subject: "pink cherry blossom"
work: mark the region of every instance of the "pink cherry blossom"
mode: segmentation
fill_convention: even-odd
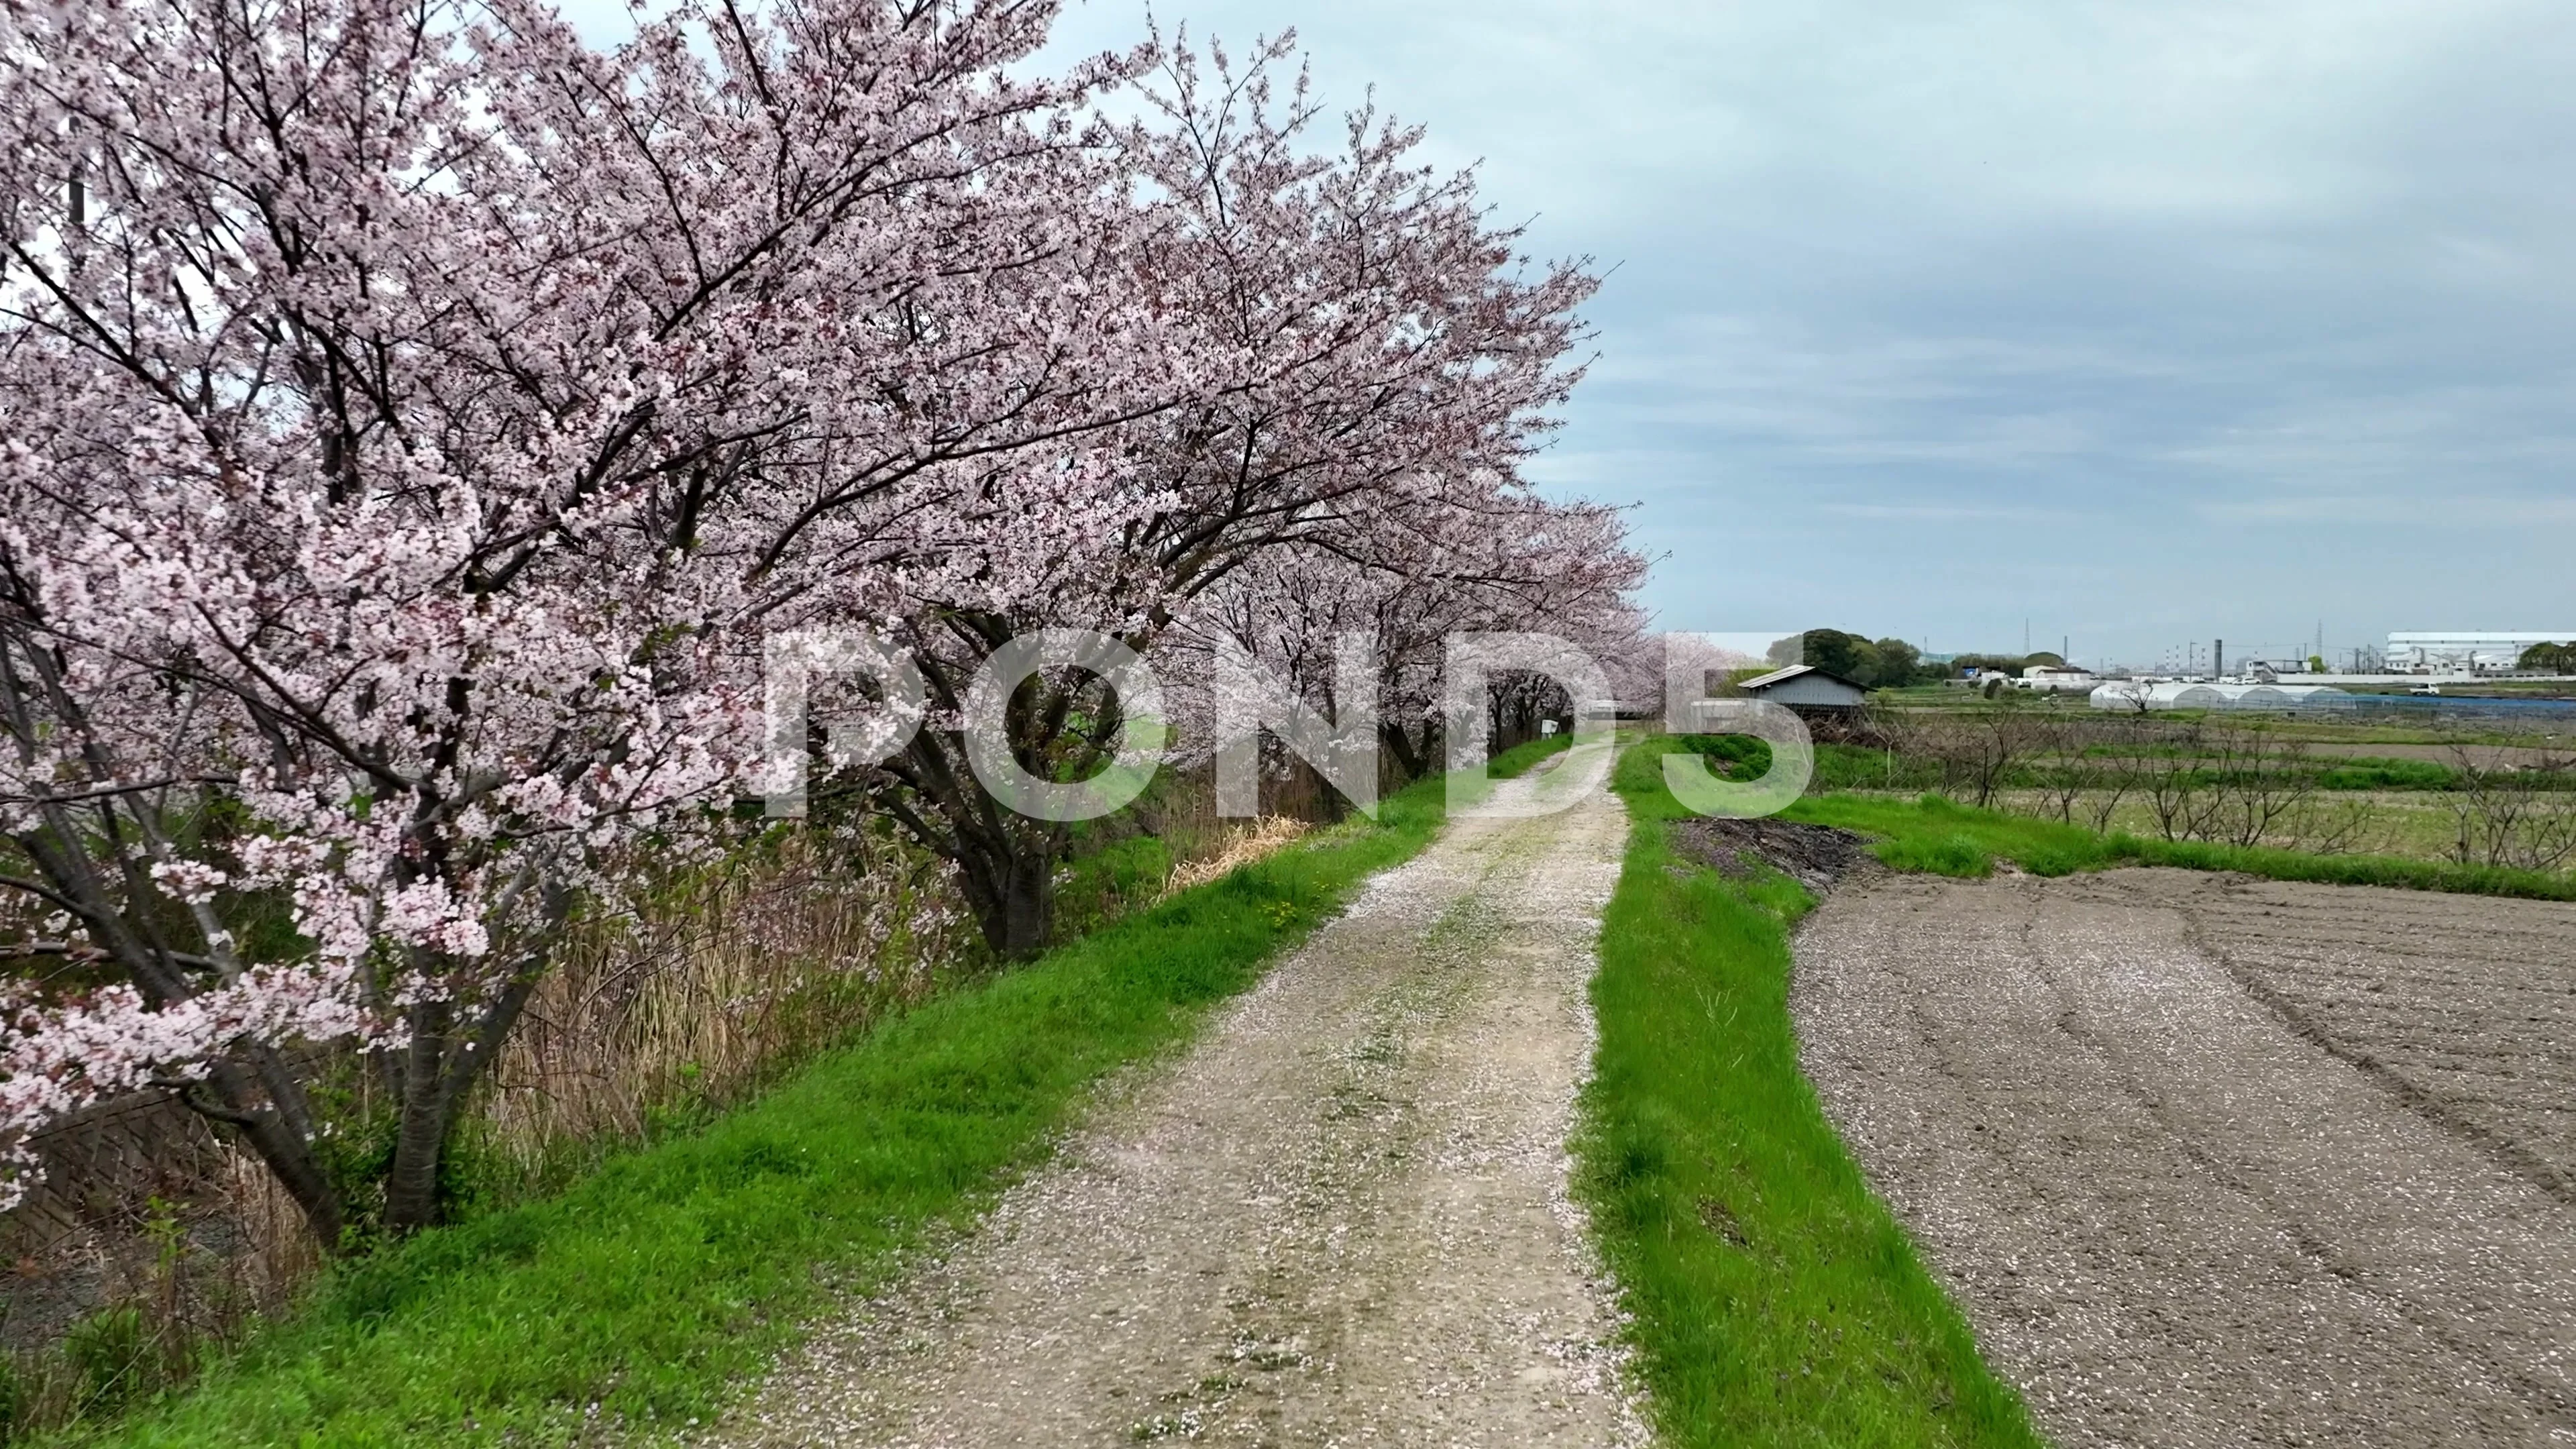
[[[1394,642],[1380,682],[1416,750],[1442,629],[1542,627],[1604,641],[1636,630],[1617,600],[1641,568],[1608,510],[1538,500],[1519,475],[1576,378],[1584,268],[1526,263],[1459,177],[1413,160],[1419,134],[1362,112],[1319,150],[1320,115],[1278,44],[1239,67],[1160,41],[1047,80],[1014,78],[1052,18],[1046,4],[796,0],[755,8],[686,0],[610,51],[589,48],[537,0],[114,0],[59,7],[0,4],[0,724],[0,1064],[0,1206],[24,1189],[29,1133],[107,1095],[165,1089],[239,1134],[335,1246],[364,1211],[398,1234],[436,1220],[440,1154],[577,905],[631,889],[616,862],[725,845],[724,806],[761,760],[762,639],[815,624],[872,629],[911,649],[929,686],[930,720],[901,755],[848,775],[865,799],[953,862],[992,944],[1014,954],[1043,943],[1061,827],[999,812],[963,760],[956,711],[980,662],[1034,630],[1087,627],[1174,661],[1227,632],[1313,689],[1312,641],[1353,619]],[[354,1048],[400,1114],[392,1167],[362,1203],[321,1172],[308,1076],[317,1046]],[[1013,748],[1035,766],[1078,770],[1117,747],[1122,715],[1079,675],[1046,678],[1013,708]],[[1105,96],[1124,87],[1146,118],[1112,122]]]

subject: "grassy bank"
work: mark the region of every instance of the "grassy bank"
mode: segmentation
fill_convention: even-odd
[[[924,1005],[829,1054],[784,1087],[696,1133],[621,1157],[562,1195],[428,1234],[336,1273],[302,1311],[190,1386],[63,1438],[70,1442],[144,1446],[270,1445],[397,1446],[587,1442],[600,1426],[675,1430],[720,1412],[729,1388],[773,1359],[835,1292],[878,1282],[931,1225],[969,1213],[1034,1161],[1105,1072],[1180,1044],[1213,1004],[1251,984],[1277,952],[1322,922],[1366,875],[1418,852],[1442,823],[1444,781],[1434,777],[1385,800],[1376,824],[1357,819],[1109,926],[1028,966]],[[1521,770],[1563,745],[1551,740],[1510,753],[1497,772]]]
[[[1738,882],[1681,861],[1666,845],[1667,824],[1686,815],[1661,784],[1659,756],[1679,744],[1657,737],[1625,751],[1613,782],[1633,817],[1623,872],[1604,919],[1601,969],[1593,993],[1602,1033],[1578,1144],[1579,1181],[1633,1320],[1632,1336],[1666,1442],[1678,1446],[2036,1445],[2016,1395],[1984,1368],[1970,1333],[1844,1151],[1799,1069],[1787,1006],[1788,926],[1812,902],[1782,877]]]
[[[1857,830],[1876,837],[1872,850],[1896,868],[1970,877],[1991,875],[1997,861],[2009,861],[2037,875],[2057,875],[2129,865],[2164,866],[2243,873],[2278,880],[2389,887],[2546,900],[2576,900],[2576,876],[2385,856],[2312,854],[2288,850],[2160,839],[2117,832],[2104,836],[2077,826],[1963,806],[1934,795],[1913,800],[1830,794],[1802,798],[1782,818]]]

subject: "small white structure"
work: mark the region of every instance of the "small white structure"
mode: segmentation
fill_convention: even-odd
[[[1740,682],[1737,688],[1740,694],[1797,709],[1846,711],[1859,709],[1866,699],[1867,688],[1814,666],[1796,665]]]
[[[2355,697],[2331,686],[2180,682],[2148,683],[2121,680],[2093,689],[2088,701],[2094,709],[2131,712],[2183,710],[2244,711],[2287,711],[2354,707]]]
[[[2269,661],[2254,659],[2245,661],[2241,666],[2242,677],[2253,682],[2267,684],[2277,683],[2284,676],[2294,677],[2319,672],[2312,670],[2310,661],[2305,659]]]
[[[2091,693],[2100,683],[2099,678],[2091,672],[2071,667],[2036,665],[2028,667],[2014,684],[2016,688],[2043,693]]]

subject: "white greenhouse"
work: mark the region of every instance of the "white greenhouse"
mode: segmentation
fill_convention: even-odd
[[[2149,684],[2130,680],[2105,684],[2090,692],[2089,703],[2095,709],[2126,712],[2186,710],[2281,711],[2345,708],[2353,706],[2355,697],[2342,690],[2327,686],[2195,683],[2178,681]]]

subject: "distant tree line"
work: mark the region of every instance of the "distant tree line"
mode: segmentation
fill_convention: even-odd
[[[2531,646],[2522,653],[2518,662],[2520,668],[2557,674],[2576,674],[2576,641],[2558,643],[2542,643]]]
[[[2022,656],[1964,654],[1939,663],[1925,661],[1917,647],[1898,637],[1874,640],[1835,629],[1813,629],[1777,641],[1769,648],[1770,661],[1781,667],[1800,661],[1869,688],[1889,688],[1938,683],[1971,668],[2017,674],[2034,665],[2061,666],[2062,656],[2045,650]]]

